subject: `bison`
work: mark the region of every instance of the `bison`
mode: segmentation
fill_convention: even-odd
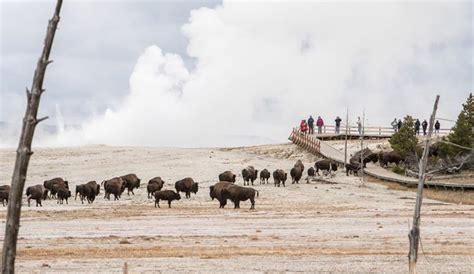
[[[81,185],[76,185],[75,192],[75,199],[73,200],[77,200],[77,196],[79,195],[81,201],[83,204],[83,201],[86,195],[85,196],[85,192],[84,190],[85,184],[79,184]]]
[[[285,183],[287,179],[287,173],[285,172],[281,169],[278,169],[273,172],[274,185],[280,187],[280,184],[283,184],[283,187],[285,187]]]
[[[68,204],[68,198],[72,197],[71,196],[71,191],[68,189],[64,187],[61,187],[57,189],[57,203],[59,204],[63,204],[63,201],[66,200],[66,204]]]
[[[218,176],[219,181],[223,181],[235,183],[236,175],[234,174],[230,171],[226,171],[222,173]]]
[[[335,161],[328,159],[323,159],[321,160],[320,160],[315,163],[316,173],[319,177],[319,170],[325,170],[330,172],[333,171],[337,171],[337,164]]]
[[[180,200],[181,198],[180,194],[175,192],[171,190],[165,190],[161,191],[157,191],[154,193],[155,199],[155,209],[156,207],[160,208],[159,203],[160,200],[164,200],[168,201],[169,209],[171,206],[171,202],[174,200]]]
[[[59,186],[69,189],[68,182],[62,178],[58,177],[50,180],[45,180],[43,184],[44,188],[48,191],[50,192],[50,197],[52,198],[56,196],[56,193]]]
[[[251,204],[250,210],[255,208],[255,196],[259,197],[259,192],[256,190],[252,188],[248,187],[244,187],[236,185],[232,185],[222,189],[222,190],[221,194],[223,199],[227,199],[231,200],[234,204],[234,209],[240,208],[240,202],[243,201],[250,200]]]
[[[292,184],[296,183],[299,184],[299,180],[301,179],[302,175],[302,171],[300,166],[294,166],[290,171],[290,175],[292,179]]]
[[[121,196],[125,189],[125,184],[124,180],[120,177],[116,177],[109,180],[104,181],[101,183],[104,187],[104,193],[105,191],[104,198],[110,199],[110,194],[114,194],[114,200],[118,200]]]
[[[134,196],[133,188],[134,189],[138,189],[139,188],[141,179],[138,178],[136,174],[128,174],[120,177],[124,181],[125,187],[127,189],[127,193],[129,196],[131,191]]]
[[[258,170],[257,170],[252,166],[248,166],[248,167],[242,170],[242,176],[244,180],[244,186],[246,185],[250,185],[250,181],[251,182],[253,186],[253,184],[256,179],[257,179],[258,175]]]
[[[210,187],[210,196],[212,200],[216,199],[218,200],[220,204],[220,208],[224,208],[227,202],[227,199],[223,198],[222,195],[222,190],[232,185],[232,183],[230,182],[219,182]]]
[[[147,188],[148,198],[152,198],[154,194],[155,191],[160,191],[163,187],[165,182],[160,178],[162,177],[155,177],[151,179],[150,179],[148,183]]]
[[[185,192],[186,194],[186,198],[190,198],[191,197],[191,193],[192,191],[195,195],[198,191],[198,183],[193,180],[192,178],[188,177],[174,183],[176,184],[175,185],[175,188],[177,193],[181,192]]]
[[[387,167],[389,163],[395,163],[397,166],[402,160],[403,162],[403,159],[397,152],[393,151],[389,152],[380,152],[378,157],[379,159],[380,166],[385,167]]]
[[[28,208],[30,205],[30,201],[31,199],[36,200],[36,208],[38,205],[42,207],[42,205],[41,200],[47,199],[46,198],[47,194],[47,190],[45,189],[43,185],[39,184],[37,185],[31,186],[26,189],[26,193],[28,205]]]
[[[299,167],[302,173],[304,172],[304,166],[301,160],[297,160],[295,164],[294,163],[294,167]]]
[[[358,163],[346,163],[345,166],[346,172],[346,176],[349,176],[349,174],[354,174],[355,176],[360,169],[360,162]]]
[[[2,201],[2,205],[5,206],[5,200],[7,205],[8,203],[9,198],[10,186],[8,185],[2,185],[4,186],[0,186],[0,200]]]
[[[266,169],[263,169],[260,173],[260,184],[265,184],[265,181],[268,185],[268,181],[271,175],[270,176],[270,172]]]
[[[93,203],[97,195],[100,194],[100,185],[95,181],[90,181],[84,185],[84,194],[87,199],[88,203]]]

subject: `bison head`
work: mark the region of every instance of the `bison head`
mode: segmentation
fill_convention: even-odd
[[[195,195],[198,191],[198,183],[193,183],[191,190]]]
[[[210,196],[213,201],[215,197],[214,192],[214,186],[210,186],[209,189],[210,187]]]

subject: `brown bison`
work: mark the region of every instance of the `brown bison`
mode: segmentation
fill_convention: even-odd
[[[223,198],[222,195],[222,190],[232,185],[232,183],[230,182],[219,182],[210,187],[210,196],[212,200],[216,199],[218,200],[220,204],[220,208],[224,208],[227,202],[227,199]]]
[[[294,167],[299,167],[302,173],[304,172],[304,165],[301,160],[297,160],[295,164],[294,163]]]
[[[271,175],[269,171],[267,169],[263,169],[260,173],[260,184],[265,184],[265,181],[268,185],[268,181]]]
[[[84,189],[85,195],[88,201],[88,203],[93,203],[97,195],[100,194],[100,185],[95,181],[91,181],[87,183],[86,182]]]
[[[188,177],[174,183],[176,184],[175,185],[175,188],[177,193],[181,192],[185,192],[186,194],[186,198],[190,198],[191,197],[191,193],[192,191],[195,195],[198,191],[198,183],[193,180],[192,178]]]
[[[255,208],[255,196],[259,197],[259,192],[256,190],[252,188],[248,187],[244,187],[236,185],[232,185],[222,189],[222,190],[221,194],[223,199],[227,199],[231,200],[234,204],[234,208],[240,208],[240,202],[243,201],[250,200],[251,204],[250,210]]]
[[[273,172],[274,185],[280,187],[280,184],[283,184],[283,187],[285,187],[285,183],[287,179],[287,174],[285,171],[281,169],[278,169]]]
[[[248,167],[242,170],[242,176],[244,180],[244,186],[246,185],[250,185],[250,181],[251,182],[253,186],[253,184],[256,179],[257,179],[258,175],[258,170],[257,170],[252,166],[248,166]]]
[[[300,166],[294,166],[290,171],[290,175],[292,179],[292,184],[296,183],[299,184],[299,180],[301,179],[303,173]]]
[[[380,152],[378,157],[379,159],[380,166],[385,167],[387,167],[389,163],[395,163],[397,166],[402,160],[403,162],[403,159],[397,152],[393,151],[389,152]]]
[[[64,187],[61,187],[57,189],[57,203],[59,204],[63,204],[63,201],[66,200],[66,204],[68,204],[68,198],[72,197],[71,196],[71,191],[68,189]]]
[[[31,186],[26,189],[26,193],[28,205],[29,208],[30,204],[30,201],[31,199],[36,200],[36,206],[42,206],[41,200],[47,199],[46,198],[47,194],[47,190],[45,189],[43,185],[39,184],[37,185]]]
[[[180,200],[181,198],[180,194],[175,192],[171,190],[165,190],[161,191],[155,191],[154,195],[155,197],[155,209],[156,207],[160,208],[159,203],[160,200],[164,200],[168,201],[169,209],[171,206],[171,202],[174,200]]]
[[[104,187],[104,193],[105,191],[104,198],[110,199],[110,194],[114,194],[114,200],[119,200],[126,187],[125,188],[125,183],[123,179],[120,177],[116,177],[109,180],[106,180],[101,183]]]
[[[84,188],[85,188],[85,184],[79,184],[81,185],[76,185],[75,192],[75,199],[73,200],[77,200],[77,196],[79,195],[81,201],[83,204],[83,201],[85,197],[85,193]]]
[[[323,159],[321,160],[320,160],[315,163],[316,173],[319,177],[319,170],[325,170],[329,172],[333,171],[337,171],[337,162],[334,161],[329,159]]]
[[[349,162],[352,164],[356,165],[360,165],[361,159],[362,157],[362,161],[365,169],[367,163],[371,162],[376,163],[378,160],[378,154],[372,152],[370,149],[366,148],[362,150],[355,153],[353,157],[350,158]]]
[[[234,174],[230,171],[226,171],[222,173],[218,176],[219,181],[222,181],[235,183],[236,175]]]
[[[152,198],[154,194],[155,191],[160,191],[163,187],[165,182],[160,178],[162,177],[155,177],[151,179],[150,179],[147,186],[148,198]]]
[[[62,178],[58,177],[50,180],[45,180],[43,184],[44,188],[48,191],[50,192],[50,196],[51,198],[56,197],[56,193],[58,188],[60,187],[64,187],[68,189],[69,189],[68,182]]]
[[[75,200],[77,197],[78,192],[80,195],[81,202],[82,204],[85,198],[89,204],[94,202],[95,198],[100,192],[100,185],[97,184],[96,181],[90,181],[90,182],[76,186],[76,195]]]
[[[8,203],[9,198],[10,186],[8,185],[3,185],[1,186],[0,187],[0,199],[2,202],[3,206],[5,206],[5,200],[7,205]]]
[[[128,175],[120,176],[124,182],[125,186],[125,188],[127,189],[127,193],[129,196],[131,191],[134,196],[133,188],[134,189],[138,189],[140,185],[140,181],[141,181],[137,176],[136,174],[126,174]]]
[[[357,174],[360,169],[360,162],[358,163],[346,163],[345,167],[346,171],[346,176],[349,176],[349,174],[357,175]]]

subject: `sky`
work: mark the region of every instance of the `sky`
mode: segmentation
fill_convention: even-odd
[[[47,70],[39,117],[47,115],[51,118],[38,127],[34,144],[38,146],[71,146],[91,144],[188,147],[215,146],[234,146],[285,142],[293,126],[310,115],[323,117],[327,124],[332,124],[335,116],[345,116],[347,106],[352,123],[365,111],[367,125],[388,126],[392,120],[409,114],[422,119],[429,117],[436,94],[441,95],[438,118],[455,119],[473,86],[473,67],[472,2],[357,2],[292,2],[140,1],[65,1],[51,56],[54,61]],[[37,58],[40,53],[48,20],[51,16],[55,3],[50,1],[0,1],[1,16],[0,95],[0,147],[16,146],[25,106],[25,87],[30,87]],[[442,122],[447,128],[453,124]]]

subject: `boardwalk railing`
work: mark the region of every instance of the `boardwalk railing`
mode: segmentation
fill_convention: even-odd
[[[320,154],[320,140],[315,137],[316,136],[301,133],[299,129],[300,128],[293,128],[293,129],[290,135],[289,140],[290,140],[297,145],[307,150],[312,153],[316,154]]]
[[[371,136],[385,136],[390,137],[396,131],[392,127],[368,126],[364,126],[364,135]],[[321,134],[336,134],[336,127],[333,125],[323,125]],[[358,126],[350,125],[348,128],[348,135],[359,135]],[[439,129],[439,133],[435,133],[435,135],[444,136],[448,135],[451,131],[451,129],[445,129]],[[346,128],[345,124],[341,124],[339,134],[341,135],[345,135]],[[317,126],[314,127],[315,135],[319,135]],[[422,129],[420,129],[421,136],[423,133]]]

